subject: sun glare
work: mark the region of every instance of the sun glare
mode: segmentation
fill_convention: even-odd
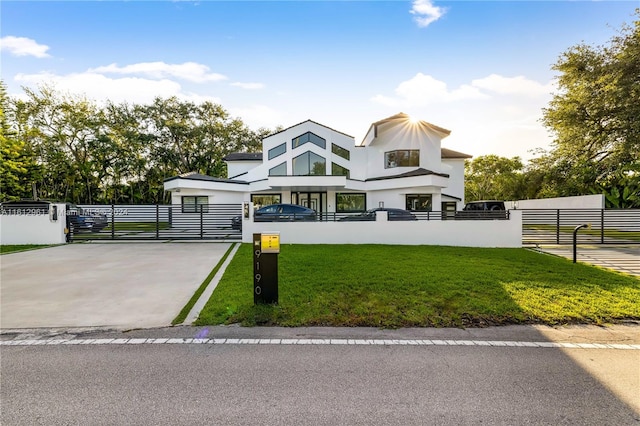
[[[420,119],[419,119],[414,116],[409,116],[409,122],[412,124],[416,124],[420,122]]]

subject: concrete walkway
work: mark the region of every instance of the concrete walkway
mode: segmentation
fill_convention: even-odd
[[[619,246],[599,245],[577,245],[577,261],[586,263],[610,269],[640,277],[640,245],[623,245]],[[543,246],[538,248],[540,251],[573,260],[573,247],[569,245],[559,245],[557,246]]]
[[[48,327],[108,327],[119,329],[168,326],[229,248],[230,243],[83,243],[2,255],[0,259],[0,326],[3,330]]]

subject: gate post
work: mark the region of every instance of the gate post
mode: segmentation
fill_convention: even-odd
[[[200,214],[200,239],[203,239],[203,209],[202,205],[199,206]]]
[[[560,209],[557,209],[556,226],[556,244],[560,244]]]
[[[113,203],[111,206],[111,239],[114,240],[115,238],[115,206]]]
[[[600,230],[601,244],[604,244],[604,207],[601,211]]]
[[[156,239],[159,239],[159,204],[156,204]]]

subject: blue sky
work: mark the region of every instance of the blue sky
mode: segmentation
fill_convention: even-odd
[[[92,99],[148,103],[156,96],[176,96],[197,102],[208,100],[216,102],[252,127],[290,126],[308,118],[351,135],[359,142],[371,123],[401,111],[453,131],[442,146],[474,155],[492,154],[530,158],[532,148],[548,148],[551,137],[540,123],[541,109],[547,105],[554,90],[552,65],[562,52],[581,42],[596,46],[606,43],[625,23],[630,24],[640,1],[414,1],[303,1],[95,2],[3,1],[0,6],[1,76],[13,96],[22,94],[21,86],[36,87],[43,82],[54,83],[60,90],[83,94]]]

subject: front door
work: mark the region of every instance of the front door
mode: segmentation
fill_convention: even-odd
[[[325,210],[326,204],[326,193],[314,192],[292,192],[292,204],[295,204],[310,208],[316,211],[320,217]]]

